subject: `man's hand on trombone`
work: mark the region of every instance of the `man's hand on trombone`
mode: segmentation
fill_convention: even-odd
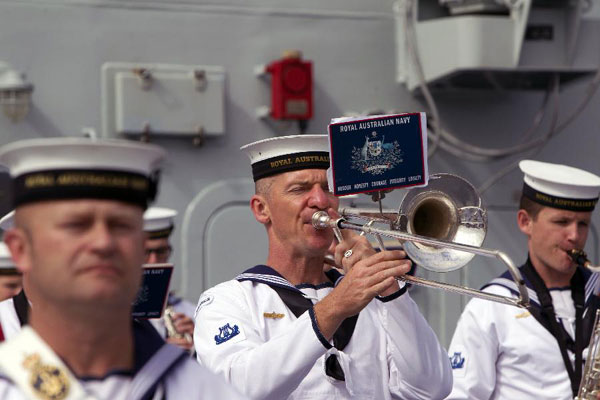
[[[344,269],[345,276],[331,293],[315,305],[314,309],[320,330],[326,338],[330,339],[339,325],[344,319],[357,314],[375,297],[391,295],[399,289],[396,278],[408,273],[411,267],[411,261],[406,258],[406,254],[403,250],[375,251],[366,238],[355,233],[345,231],[342,242],[337,244],[334,251],[336,263]]]
[[[342,266],[346,275],[345,279],[370,279],[379,283],[378,278],[380,278],[388,268],[378,265],[382,263],[387,267],[393,267],[398,266],[399,274],[393,276],[387,279],[388,285],[374,295],[385,296],[390,295],[399,290],[398,282],[395,278],[403,275],[409,271],[411,267],[411,261],[407,259],[404,251],[398,250],[377,252],[365,236],[360,235],[355,232],[344,230],[343,232],[344,240],[335,246],[335,258],[336,264]],[[383,268],[381,274],[376,276],[373,269],[377,267]],[[385,280],[380,283],[385,285]],[[382,255],[388,253],[385,257]]]

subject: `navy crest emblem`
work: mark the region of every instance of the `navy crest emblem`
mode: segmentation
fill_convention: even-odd
[[[380,175],[393,168],[397,165],[403,162],[403,153],[397,141],[389,143],[385,143],[385,135],[378,135],[376,131],[372,131],[371,134],[366,136],[364,144],[362,147],[353,146],[351,158],[351,168],[359,171],[364,174],[368,172],[374,175]]]
[[[38,354],[31,354],[24,359],[23,366],[31,372],[29,383],[34,390],[41,399],[50,400],[61,400],[67,398],[69,391],[69,381],[65,372],[59,368],[52,365],[43,364]]]
[[[234,324],[233,328],[231,327],[229,323],[228,323],[222,327],[219,328],[219,332],[218,334],[214,336],[215,341],[217,345],[221,344],[231,339],[236,336],[240,333],[239,328],[238,326]]]
[[[453,356],[451,358],[450,356],[451,365],[452,369],[459,369],[463,368],[465,360],[465,357],[463,357],[461,352],[454,352]]]

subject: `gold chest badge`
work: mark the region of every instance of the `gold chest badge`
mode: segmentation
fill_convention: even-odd
[[[34,353],[26,357],[23,362],[24,368],[30,371],[30,377],[29,382],[31,386],[40,399],[49,400],[63,400],[68,396],[69,390],[69,381],[67,376],[64,371],[54,366],[43,364],[40,359],[39,355]]]
[[[265,318],[276,319],[280,319],[284,317],[284,314],[272,312],[270,313],[266,313],[266,312],[262,314]]]
[[[530,312],[529,311],[525,311],[519,314],[515,315],[515,318],[518,319],[525,318],[531,316]]]

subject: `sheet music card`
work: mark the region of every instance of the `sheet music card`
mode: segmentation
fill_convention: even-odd
[[[133,304],[132,317],[141,319],[156,318],[161,317],[165,307],[168,295],[171,277],[173,272],[173,264],[147,264],[143,265],[143,272],[142,283],[136,299]]]
[[[426,116],[424,112],[334,119],[329,126],[330,158],[329,182],[331,191],[337,196],[341,196],[400,188],[426,186],[428,181],[427,146],[427,131]]]

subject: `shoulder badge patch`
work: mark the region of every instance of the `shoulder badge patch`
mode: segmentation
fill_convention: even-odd
[[[23,364],[24,368],[30,371],[30,385],[42,400],[61,400],[66,399],[69,393],[69,381],[67,376],[64,371],[55,366],[42,364],[39,354],[34,353],[29,355],[24,359]]]
[[[239,327],[238,326],[234,324],[233,328],[231,327],[229,323],[228,323],[222,327],[219,328],[219,332],[218,334],[214,336],[215,341],[217,345],[221,344],[231,339],[236,336],[240,333]]]
[[[465,357],[463,357],[461,352],[454,352],[454,353],[450,358],[451,365],[452,369],[459,369],[463,368],[465,360]]]

